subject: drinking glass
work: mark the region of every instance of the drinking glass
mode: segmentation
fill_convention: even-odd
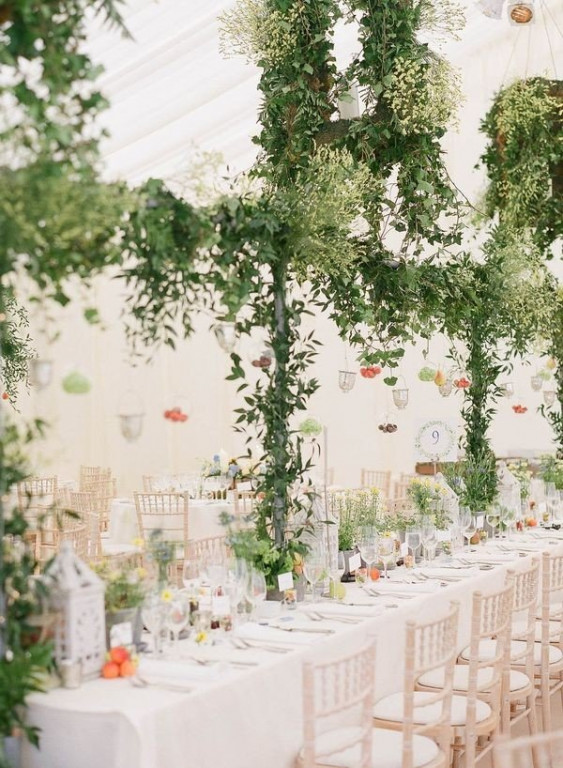
[[[176,591],[167,606],[166,617],[166,625],[172,636],[173,640],[173,654],[177,656],[178,652],[179,637],[182,631],[188,626],[190,618],[190,605],[186,593]]]
[[[471,545],[470,541],[476,532],[477,530],[477,519],[475,515],[474,516],[468,508],[464,508],[460,512],[460,524],[464,537],[467,538],[468,548],[468,552],[471,552]]]
[[[493,530],[493,534],[492,538],[494,539],[496,534],[496,529],[498,528],[501,518],[499,505],[495,503],[487,514],[486,517],[487,522]]]
[[[500,516],[501,522],[505,531],[506,538],[509,539],[510,538],[511,530],[512,526],[515,525],[516,519],[516,514],[514,510],[505,506],[500,508]]]
[[[381,559],[384,565],[384,577],[388,580],[388,564],[392,561],[395,556],[395,549],[396,535],[393,533],[385,533],[377,539],[377,557]]]
[[[250,603],[252,611],[252,618],[255,618],[257,604],[266,598],[267,588],[265,578],[263,573],[254,569],[250,569],[248,573],[248,577],[246,581],[246,591],[245,596],[248,602]]]
[[[433,521],[428,521],[421,525],[420,529],[422,549],[424,556],[424,561],[427,565],[432,559],[433,561],[435,555],[437,542],[435,525]],[[433,557],[429,557],[431,553]]]
[[[367,566],[367,576],[368,580],[371,580],[372,567],[376,558],[377,552],[377,530],[371,526],[365,526],[360,529],[359,538],[359,546],[361,554]]]
[[[164,624],[166,608],[161,598],[160,593],[155,592],[149,594],[145,599],[142,606],[142,620],[145,627],[150,633],[153,640],[153,650],[155,655],[160,655],[161,651],[161,636]]]
[[[413,568],[415,567],[416,559],[417,552],[421,545],[421,533],[420,529],[416,528],[408,528],[405,533],[405,541],[408,547],[412,551],[413,561]]]
[[[249,576],[247,562],[241,559],[233,558],[227,562],[226,569],[225,589],[230,599],[232,615],[237,617],[241,609],[241,605],[246,593],[246,586]]]
[[[311,594],[313,601],[315,598],[316,585],[323,580],[327,572],[327,565],[324,547],[316,544],[305,557],[304,566],[305,575],[311,586]]]
[[[185,559],[183,565],[182,580],[184,588],[194,593],[198,585],[199,570],[197,561],[193,559]]]

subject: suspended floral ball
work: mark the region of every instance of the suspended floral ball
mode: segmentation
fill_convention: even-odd
[[[388,433],[390,434],[396,432],[398,428],[398,425],[389,421],[382,422],[378,426],[378,430],[384,433]]]
[[[382,368],[377,365],[370,365],[366,366],[362,366],[360,369],[360,374],[363,378],[372,379],[378,375],[382,373]]]
[[[85,375],[77,371],[73,371],[62,380],[62,386],[65,392],[69,394],[85,394],[89,392],[91,388],[91,382]]]
[[[458,389],[465,389],[470,388],[471,384],[470,380],[467,377],[463,376],[453,381],[453,385]]]
[[[164,411],[164,418],[173,422],[185,423],[188,419],[189,415],[183,411],[181,407],[176,406],[172,408]]]
[[[318,437],[322,432],[322,426],[320,422],[314,418],[310,417],[301,422],[299,429],[301,433],[306,436],[311,437]]]
[[[512,408],[515,414],[524,414],[528,411],[527,407],[520,404],[516,404],[512,406]]]
[[[434,382],[437,372],[435,368],[428,366],[423,366],[418,373],[418,377],[420,381],[427,382]]]
[[[270,367],[275,357],[273,349],[267,342],[263,342],[254,346],[250,354],[250,362],[253,367],[261,369],[265,369]]]
[[[7,392],[3,392],[1,396],[2,398],[2,400],[9,400],[9,394]]]

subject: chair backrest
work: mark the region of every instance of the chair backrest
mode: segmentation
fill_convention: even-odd
[[[57,476],[38,476],[31,477],[17,484],[18,507],[27,519],[35,525],[40,521],[42,523],[49,511],[57,502],[59,493]]]
[[[361,761],[354,764],[361,768],[372,768],[372,743],[373,733],[372,714],[374,690],[375,644],[371,643],[358,652],[327,662],[306,661],[303,665],[303,695],[304,731],[303,768],[315,768],[331,755],[358,746]],[[331,743],[322,739],[323,734],[328,734],[334,727],[335,719],[339,720],[354,718],[355,726],[343,729],[343,737]]]
[[[141,493],[135,492],[134,497],[140,533],[142,538],[147,539],[151,531],[160,530],[165,541],[175,542],[184,546],[184,552],[188,544],[188,494],[174,493]]]
[[[459,612],[459,603],[451,602],[447,614],[438,619],[423,623],[407,622],[406,631],[404,691],[404,728],[403,733],[404,741],[403,768],[412,768],[414,760],[412,750],[413,734],[434,733],[443,753],[448,755],[451,737],[450,726],[453,689],[453,676],[457,653],[457,635]],[[441,686],[436,690],[429,703],[438,704],[436,719],[421,725],[414,725],[415,693],[419,679],[425,674],[435,670],[441,671]]]
[[[233,493],[234,509],[235,514],[241,514],[245,515],[250,513],[253,511],[256,500],[256,495],[255,491],[249,490],[239,490],[235,489]]]
[[[156,476],[152,475],[143,475],[142,480],[143,492],[148,493],[156,492],[155,483]]]
[[[101,521],[105,504],[105,500],[98,497],[95,493],[83,491],[77,492],[70,492],[70,508],[78,514],[81,521],[85,524],[87,532],[88,544],[87,550],[88,559],[94,559],[102,557],[101,528]]]
[[[186,549],[185,558],[187,560],[193,561],[197,569],[197,565],[207,561],[214,563],[222,563],[229,557],[230,551],[227,542],[226,536],[215,536],[201,539],[188,541]]]
[[[62,542],[68,541],[72,543],[75,554],[82,559],[88,559],[88,544],[89,544],[87,523],[83,520],[70,516],[67,509],[55,508],[49,512],[40,530],[39,558],[42,563],[46,562],[59,551]]]
[[[361,469],[361,480],[360,484],[362,488],[371,487],[377,487],[381,492],[384,497],[389,498],[391,487],[391,471],[384,471]]]
[[[495,768],[561,768],[563,764],[563,730],[561,730],[508,740],[508,736],[496,741],[494,748],[494,762]]]
[[[507,576],[507,584],[512,580],[514,585],[513,606],[511,622],[512,635],[520,639],[525,639],[525,644],[520,651],[512,650],[508,658],[507,671],[508,676],[511,662],[526,665],[526,672],[533,681],[534,673],[534,649],[539,593],[540,559],[536,557],[532,561],[530,567]]]
[[[104,468],[100,466],[89,466],[81,465],[79,473],[79,491],[87,492],[91,490],[91,484],[103,480],[109,480],[111,477],[111,468]]]

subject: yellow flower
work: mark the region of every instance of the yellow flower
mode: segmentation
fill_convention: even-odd
[[[138,567],[136,570],[137,575],[140,580],[144,579],[147,575],[147,573],[146,569],[142,567]]]
[[[135,547],[140,549],[144,548],[144,541],[142,538],[138,537],[133,539],[132,544]]]
[[[204,643],[207,639],[207,634],[205,631],[202,631],[198,632],[195,638],[195,642],[199,644],[200,643]]]
[[[169,602],[172,600],[173,596],[172,591],[169,589],[164,589],[161,593],[161,600],[164,602]]]

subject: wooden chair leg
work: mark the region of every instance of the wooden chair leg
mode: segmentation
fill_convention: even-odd
[[[548,732],[552,730],[551,704],[549,678],[545,679],[546,676],[542,676],[541,686],[542,706],[542,723],[544,732]]]

